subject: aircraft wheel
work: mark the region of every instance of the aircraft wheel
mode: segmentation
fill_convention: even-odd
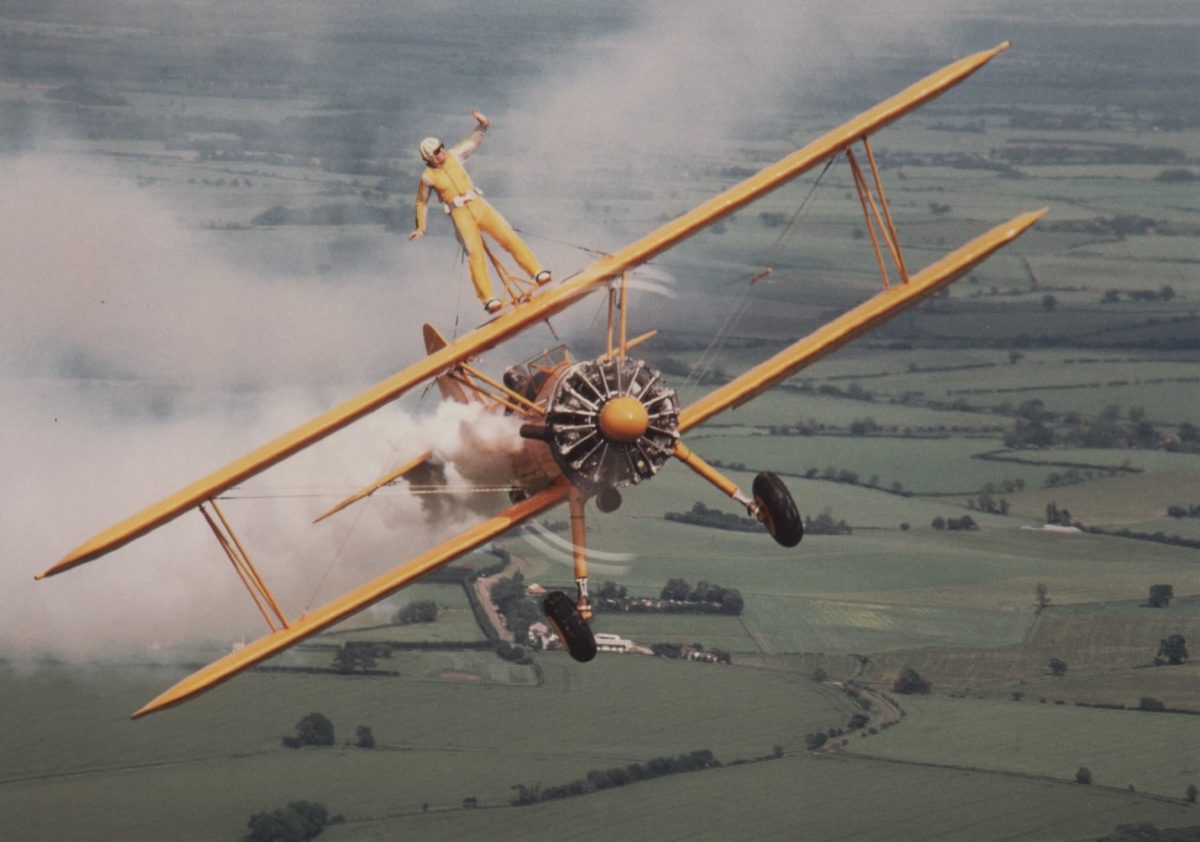
[[[574,602],[562,591],[553,591],[545,597],[543,607],[548,620],[571,657],[580,662],[589,662],[595,657],[597,650],[594,636],[590,627],[582,618]]]
[[[595,497],[597,507],[600,512],[605,513],[611,513],[616,511],[621,507],[622,499],[620,492],[615,487],[609,487],[601,490]]]
[[[802,519],[790,493],[781,479],[771,471],[757,474],[752,487],[754,499],[760,508],[760,515],[768,531],[779,544],[786,547],[794,547],[800,542],[804,533]]]

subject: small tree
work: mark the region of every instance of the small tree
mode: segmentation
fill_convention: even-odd
[[[394,615],[393,622],[397,624],[428,623],[437,620],[438,610],[437,603],[431,600],[411,601]]]
[[[1147,606],[1155,608],[1164,608],[1168,606],[1173,596],[1173,586],[1169,584],[1158,584],[1150,586]]]
[[[671,578],[663,588],[660,595],[661,599],[668,600],[686,601],[689,597],[692,590],[686,581],[680,578]]]
[[[355,746],[361,748],[372,749],[377,745],[370,726],[364,725],[359,725],[356,730]]]
[[[335,671],[343,675],[352,673],[357,670],[366,671],[373,669],[376,664],[372,645],[350,641],[344,644],[334,656],[332,667]]]
[[[1056,657],[1049,659],[1048,667],[1052,675],[1060,677],[1066,674],[1069,665],[1064,661]]]
[[[1189,657],[1184,636],[1180,634],[1173,634],[1160,641],[1160,645],[1155,660],[1155,664],[1160,665],[1165,661],[1173,665],[1179,665]]]
[[[315,712],[302,718],[296,725],[297,736],[295,740],[301,745],[329,746],[335,744],[335,735],[333,723],[321,713]]]
[[[920,676],[913,668],[907,666],[893,682],[893,690],[898,693],[911,694],[925,694],[929,692],[931,684]]]
[[[1048,595],[1048,587],[1043,583],[1039,582],[1036,586],[1035,591],[1035,602],[1036,610],[1039,614],[1050,604],[1051,600]]]
[[[1195,784],[1189,784],[1185,792],[1186,800],[1190,803],[1195,803],[1200,792],[1197,788]]]
[[[295,801],[288,804],[286,808],[255,814],[247,821],[251,832],[246,838],[254,842],[300,842],[316,837],[330,821],[328,809],[321,803],[302,801]]]
[[[1075,774],[1075,781],[1080,784],[1089,785],[1092,783],[1092,774],[1088,768],[1084,767],[1080,767]]]
[[[737,589],[729,588],[724,591],[721,597],[720,604],[721,613],[729,615],[740,615],[744,607],[744,599]]]

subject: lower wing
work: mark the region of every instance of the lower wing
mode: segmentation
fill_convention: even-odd
[[[907,282],[889,287],[692,404],[680,413],[679,431],[683,433],[723,410],[743,404],[845,344],[878,326],[956,280],[1001,247],[1012,241],[1044,216],[1047,208],[1018,216],[980,235],[909,278]]]
[[[382,599],[416,579],[483,544],[566,499],[569,486],[560,484],[550,487],[481,522],[459,534],[292,622],[286,627],[263,637],[235,651],[185,678],[134,713],[134,719],[187,700]]]

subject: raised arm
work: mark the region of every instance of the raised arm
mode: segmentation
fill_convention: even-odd
[[[478,147],[482,141],[491,123],[490,119],[477,110],[472,110],[472,116],[476,121],[477,125],[468,137],[461,141],[449,150],[460,160],[466,160]]]

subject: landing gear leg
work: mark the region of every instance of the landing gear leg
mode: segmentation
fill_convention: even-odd
[[[579,489],[572,487],[569,494],[570,518],[575,580],[577,587],[577,609],[583,621],[591,621],[593,614],[588,595],[588,586],[585,521],[584,508],[587,498]]]
[[[673,455],[703,478],[736,501],[746,506],[748,514],[753,517],[759,517],[757,503],[741,491],[737,484],[721,473],[680,441],[675,444]]]
[[[572,486],[569,496],[570,517],[573,547],[575,580],[577,587],[577,599],[573,602],[564,592],[556,591],[547,595],[543,605],[547,618],[571,657],[580,662],[588,662],[594,658],[597,650],[593,633],[588,623],[592,616],[588,592],[584,508],[587,498],[583,492]]]
[[[781,546],[794,547],[799,543],[804,533],[802,519],[792,497],[781,479],[772,472],[758,473],[753,484],[753,498],[747,497],[735,483],[718,471],[681,442],[677,442],[672,454],[702,477],[732,498],[746,506],[748,514],[764,524],[771,535]]]

